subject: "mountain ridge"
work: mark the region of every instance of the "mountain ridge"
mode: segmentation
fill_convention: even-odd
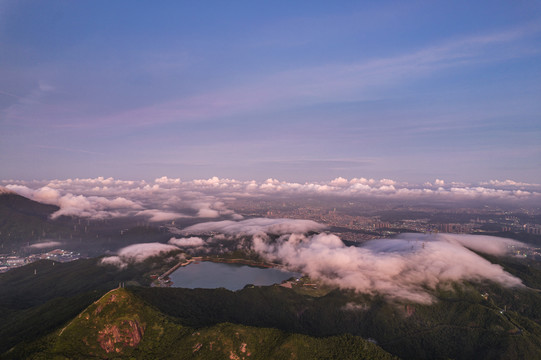
[[[338,354],[341,359],[397,359],[372,343],[352,335],[345,335],[323,338],[319,338],[284,332],[276,329],[252,327],[229,323],[221,323],[210,327],[196,328],[184,326],[165,315],[125,288],[118,288],[110,291],[94,302],[62,328],[29,346],[40,350],[31,355],[33,359],[50,358],[129,358],[146,359],[151,358],[258,359],[321,359],[335,358]],[[15,347],[5,354],[7,358],[17,358],[24,349]]]
[[[26,242],[42,238],[46,238],[52,233],[58,233],[64,229],[62,225],[50,219],[50,215],[59,210],[59,206],[45,204],[29,199],[10,190],[5,188],[0,188],[0,238],[4,247],[7,250],[11,248],[18,249]]]

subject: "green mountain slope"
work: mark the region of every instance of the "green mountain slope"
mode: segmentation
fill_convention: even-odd
[[[13,349],[6,354],[5,358],[19,358],[28,356],[34,359],[81,359],[85,358],[150,359],[194,358],[207,359],[354,359],[389,359],[394,358],[375,345],[358,337],[347,335],[324,338],[315,338],[304,335],[292,334],[274,329],[250,327],[226,323],[204,328],[195,329],[181,325],[148,305],[128,290],[122,288],[110,291],[97,301],[92,304],[63,328],[32,345]],[[30,354],[29,349],[37,352]]]

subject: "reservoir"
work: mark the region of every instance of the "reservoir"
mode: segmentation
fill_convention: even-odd
[[[173,283],[171,287],[194,288],[218,288],[222,287],[234,291],[242,289],[246,284],[261,285],[270,285],[279,283],[292,277],[297,277],[301,274],[281,270],[274,268],[260,268],[236,264],[217,263],[205,261],[203,262],[182,267],[175,271],[169,276]]]

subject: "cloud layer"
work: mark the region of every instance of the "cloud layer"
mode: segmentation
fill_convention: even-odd
[[[172,237],[168,242],[170,244],[183,248],[197,247],[204,246],[206,243],[203,239],[199,237],[180,238],[176,238]]]
[[[427,288],[434,289],[439,285],[450,281],[481,280],[490,280],[506,286],[520,286],[522,281],[505,272],[500,266],[491,263],[467,248],[472,247],[478,251],[499,255],[503,255],[511,245],[523,245],[513,240],[490,237],[479,237],[471,235],[429,235],[410,234],[394,239],[381,239],[368,242],[359,247],[347,246],[335,235],[323,233],[312,236],[298,235],[281,236],[276,243],[265,237],[255,236],[253,240],[253,250],[270,260],[281,262],[289,268],[306,274],[329,284],[370,294],[381,294],[387,297],[423,303],[429,303],[434,300]]]
[[[518,182],[510,180],[501,181],[493,180],[477,184],[469,184],[449,182],[440,179],[420,185],[399,182],[391,179],[345,178],[340,177],[328,182],[308,183],[297,183],[268,179],[262,182],[218,178],[200,179],[184,181],[178,178],[160,177],[151,182],[143,181],[130,181],[99,177],[87,179],[74,179],[43,181],[30,181],[2,180],[5,188],[37,201],[56,205],[61,208],[52,217],[64,215],[87,217],[97,219],[125,216],[144,216],[150,221],[169,221],[182,217],[203,218],[229,218],[237,221],[243,217],[227,207],[225,201],[234,199],[296,197],[337,197],[351,199],[376,199],[409,201],[462,203],[466,202],[489,203],[517,206],[534,206],[541,201],[541,185]]]
[[[183,232],[189,234],[201,234],[215,232],[230,235],[242,236],[245,235],[254,235],[263,233],[277,235],[296,233],[305,233],[311,231],[321,231],[327,227],[311,220],[284,219],[254,218],[240,221],[230,221],[228,220],[216,222],[207,222],[198,224],[185,228]]]
[[[142,243],[140,244],[136,244],[125,247],[119,250],[116,256],[103,257],[100,264],[109,265],[114,265],[121,269],[126,268],[130,264],[142,262],[149,258],[180,250],[176,246],[158,243]]]

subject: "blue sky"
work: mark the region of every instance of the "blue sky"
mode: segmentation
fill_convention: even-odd
[[[325,181],[338,177],[390,178],[401,181],[420,182],[437,178],[454,181],[512,180],[539,183],[541,176],[541,1],[384,1],[378,2],[278,1],[268,2],[246,1],[153,2],[133,1],[0,1],[0,179],[31,179],[109,176],[126,179],[152,179],[162,176],[190,179],[217,176],[247,180],[273,178],[290,181]]]

